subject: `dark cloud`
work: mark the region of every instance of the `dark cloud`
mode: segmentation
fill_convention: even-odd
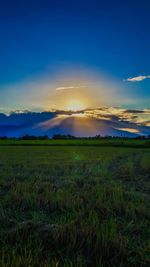
[[[130,113],[128,114],[135,113],[140,114],[141,113],[145,113],[145,110],[132,110],[128,109],[128,110],[123,111],[123,113]]]

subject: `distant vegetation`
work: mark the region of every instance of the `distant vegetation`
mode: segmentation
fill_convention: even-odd
[[[6,140],[10,139],[15,140],[49,140],[53,139],[58,140],[82,139],[88,139],[86,140],[97,139],[128,139],[139,140],[150,139],[150,135],[146,136],[144,136],[140,135],[136,137],[132,137],[116,136],[103,136],[99,135],[86,137],[79,137],[73,136],[69,134],[65,135],[66,134],[54,134],[52,137],[52,138],[47,135],[40,136],[30,135],[25,135],[20,137],[16,137],[10,138],[6,136],[0,136],[0,140]]]

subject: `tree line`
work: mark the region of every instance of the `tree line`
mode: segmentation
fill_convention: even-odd
[[[122,135],[120,136],[104,136],[98,135],[91,137],[78,137],[68,134],[55,134],[51,137],[50,137],[47,135],[40,136],[30,135],[26,134],[26,135],[19,137],[11,137],[11,138],[6,136],[2,136],[1,135],[0,140],[6,140],[10,139],[17,140],[49,140],[53,139],[56,140],[65,140],[82,139],[100,139],[131,139],[131,137],[126,137]],[[146,136],[140,136],[132,137],[132,139],[136,139],[141,140],[150,139],[150,135]]]

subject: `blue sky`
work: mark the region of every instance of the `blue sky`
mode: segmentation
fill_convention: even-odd
[[[120,94],[120,98],[127,94],[127,99],[133,98],[133,105],[131,101],[125,103],[126,106],[149,108],[150,94],[150,79],[148,78],[141,81],[123,81],[128,78],[143,75],[150,75],[150,33],[149,35],[150,21],[149,17],[150,9],[150,1],[146,0],[140,1],[136,0],[114,1],[63,0],[48,1],[44,0],[12,0],[6,0],[1,2],[0,15],[0,105],[1,109],[26,108],[32,107],[32,103],[28,103],[22,102],[21,95],[25,100],[28,93],[25,85],[33,81],[36,85],[31,98],[33,99],[35,94],[40,94],[41,89],[36,89],[39,82],[45,83],[53,81],[60,69],[67,68],[75,66],[76,70],[80,66],[81,68],[89,70],[97,75],[102,73],[107,73],[107,77],[113,77],[126,92]],[[40,108],[40,103],[34,99],[34,108]],[[49,95],[53,94],[50,85]],[[14,97],[9,99],[9,95]],[[113,106],[116,101],[112,101]],[[119,105],[117,100],[116,105]]]

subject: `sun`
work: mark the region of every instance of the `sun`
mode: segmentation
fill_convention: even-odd
[[[71,100],[67,105],[66,107],[68,111],[69,110],[75,112],[82,110],[86,108],[86,106],[82,101],[78,100]]]

